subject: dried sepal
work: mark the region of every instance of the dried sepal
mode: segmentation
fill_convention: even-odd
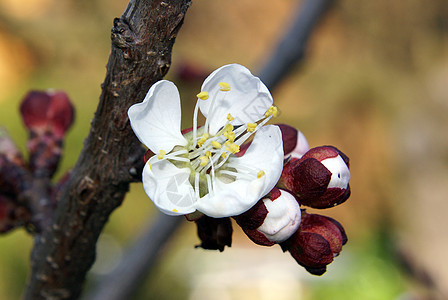
[[[231,247],[232,239],[232,235],[233,231],[230,218],[213,218],[205,215],[195,221],[197,228],[197,234],[201,241],[201,244],[196,246],[204,249],[211,250],[219,250],[220,252],[224,251],[225,246]]]

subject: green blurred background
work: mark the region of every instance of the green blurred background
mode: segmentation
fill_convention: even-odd
[[[309,275],[278,247],[266,248],[254,245],[235,227],[233,246],[222,254],[193,248],[198,243],[194,224],[185,223],[164,251],[163,258],[138,293],[138,299],[444,299],[448,293],[447,233],[448,183],[448,4],[446,0],[369,1],[339,0],[313,34],[304,63],[273,92],[275,101],[282,113],[277,121],[294,125],[304,133],[312,147],[328,144],[337,146],[351,158],[352,196],[345,204],[319,213],[334,217],[345,226],[350,241],[323,277]],[[67,137],[63,159],[57,178],[74,164],[80,152],[96,107],[110,49],[110,30],[113,18],[120,16],[128,2],[123,0],[0,0],[0,124],[6,127],[19,147],[24,150],[27,136],[18,112],[18,104],[29,89],[64,89],[75,103],[77,114],[75,123]],[[201,82],[181,82],[178,70],[188,64],[207,73],[224,64],[237,62],[257,72],[291,21],[297,1],[199,0],[192,3],[174,47],[172,67],[167,76],[179,86],[184,103],[184,126],[190,125],[191,107]],[[122,206],[114,212],[99,242],[98,260],[89,276],[89,287],[96,277],[109,271],[116,265],[126,247],[144,227],[156,211],[143,192],[140,184],[135,184]],[[26,282],[32,239],[22,228],[0,238],[0,299],[18,299]]]

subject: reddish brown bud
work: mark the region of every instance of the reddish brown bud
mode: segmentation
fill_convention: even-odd
[[[289,251],[295,260],[312,274],[317,275],[322,275],[326,270],[326,266],[332,262],[334,257],[338,256],[342,249],[342,247],[347,241],[347,237],[343,228],[340,223],[331,218],[325,216],[303,212],[302,217],[302,221],[298,231],[288,240],[281,244],[283,251]]]
[[[285,165],[278,186],[288,189],[297,195],[300,204],[320,209],[332,207],[346,201],[350,195],[350,190],[349,181],[350,177],[348,157],[337,149],[331,146],[324,146],[311,149],[299,159],[293,158]]]
[[[277,243],[281,243],[287,239],[296,231],[300,224],[301,213],[299,205],[294,196],[286,191],[274,188],[267,196],[259,201],[248,211],[234,218],[246,234],[254,243],[265,246],[271,246]]]
[[[197,233],[201,241],[201,244],[195,247],[200,247],[204,249],[214,250],[218,250],[221,252],[224,250],[225,246],[231,247],[233,229],[231,223],[230,218],[212,218],[205,215],[194,222],[197,224]]]
[[[59,91],[30,91],[25,97],[20,107],[20,111],[24,122],[27,128],[37,134],[42,134],[48,131],[57,137],[62,138],[73,122],[74,116],[74,109],[66,93]]]
[[[303,133],[299,131],[293,127],[285,124],[276,124],[280,128],[282,135],[284,155],[286,157],[291,155],[292,157],[299,158],[309,150],[309,145]]]
[[[74,116],[74,109],[67,95],[63,92],[45,91],[47,92],[35,91],[31,91],[26,96],[21,104],[20,109],[25,125],[30,131],[30,137],[27,146],[30,153],[29,166],[34,175],[38,177],[51,177],[56,170],[59,162],[62,150],[62,140],[66,132],[72,124]]]

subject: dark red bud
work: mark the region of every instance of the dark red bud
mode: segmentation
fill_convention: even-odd
[[[285,164],[278,186],[289,190],[296,194],[300,204],[311,207],[320,209],[329,208],[340,204],[344,202],[349,198],[351,192],[349,184],[344,187],[328,187],[333,174],[322,162],[326,159],[333,158],[340,156],[347,166],[349,166],[349,160],[347,156],[336,148],[332,146],[322,146],[311,149],[299,159],[293,158]]]
[[[47,131],[60,138],[62,138],[73,122],[74,116],[74,109],[66,93],[59,91],[30,91],[25,97],[21,104],[20,109],[25,126],[30,130],[40,135]]]
[[[221,252],[224,250],[225,246],[231,247],[232,237],[233,231],[230,218],[212,218],[205,215],[194,222],[197,224],[197,230],[198,236],[201,240],[201,244],[195,247],[200,247],[204,249],[214,250],[218,250]]]
[[[270,241],[266,236],[257,230],[263,223],[268,213],[268,211],[263,201],[264,200],[259,200],[253,207],[244,213],[240,215],[232,217],[236,220],[238,225],[242,228],[245,234],[256,244],[264,246],[274,246],[275,242]]]
[[[321,147],[316,147],[311,149],[307,152],[301,157],[301,160],[304,160],[308,158],[314,158],[320,161],[324,160],[324,159],[336,157],[339,155],[340,151],[336,148],[332,146],[319,146]]]
[[[347,241],[347,237],[343,228],[340,223],[331,218],[315,214],[308,214],[303,211],[301,224],[298,231],[289,239],[281,244],[283,251],[288,251],[298,263],[306,268],[311,274],[318,275],[322,275],[326,270],[326,266],[332,262],[334,257],[338,256],[342,249],[342,247]]]
[[[291,191],[295,194],[299,196],[299,203],[304,205],[303,200],[313,199],[322,195],[326,190],[331,178],[331,174],[325,166],[321,164],[318,160],[314,158],[300,159],[292,158],[284,167],[279,183],[280,187],[283,187]]]
[[[283,146],[284,154],[286,155],[294,150],[297,144],[298,130],[291,126],[284,124],[276,124],[280,129],[282,134]]]

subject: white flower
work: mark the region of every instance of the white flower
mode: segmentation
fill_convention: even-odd
[[[199,211],[211,217],[226,217],[241,214],[250,208],[274,187],[281,175],[283,164],[283,153],[281,133],[278,127],[273,125],[262,126],[273,116],[277,114],[276,107],[272,106],[272,97],[264,84],[244,67],[236,63],[222,67],[213,72],[203,83],[196,105],[193,118],[193,130],[183,136],[180,130],[181,118],[180,96],[174,83],[164,80],[155,83],[148,92],[143,102],[133,105],[128,112],[132,128],[140,141],[156,154],[148,160],[143,171],[143,185],[146,193],[161,211],[170,215],[183,215]],[[243,156],[236,157],[240,146],[256,132],[253,141]],[[198,109],[206,118],[205,125],[198,128],[197,123]]]

